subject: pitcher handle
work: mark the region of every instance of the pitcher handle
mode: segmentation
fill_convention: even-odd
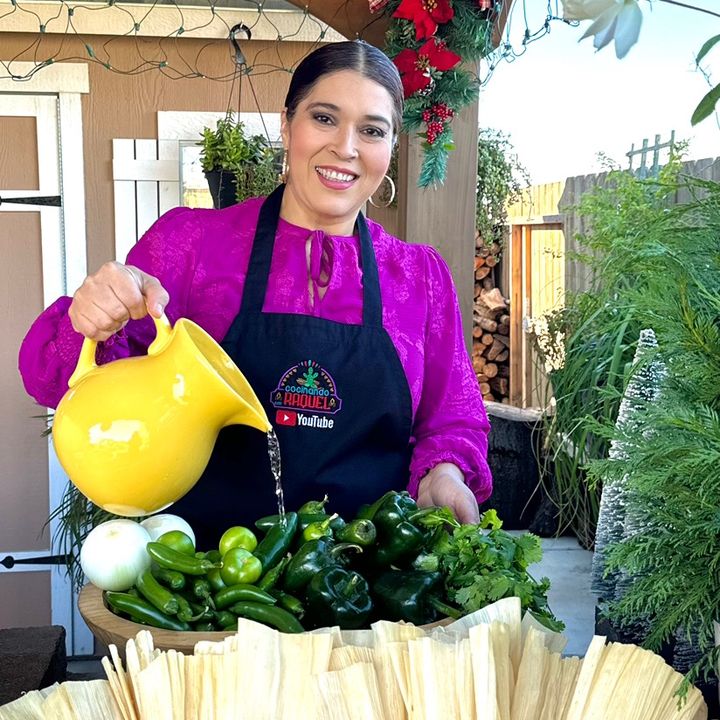
[[[68,382],[68,387],[71,388],[90,371],[97,367],[95,360],[96,354],[97,342],[88,338],[84,338],[77,365]],[[158,318],[151,316],[154,322],[156,330],[156,336],[148,349],[148,354],[155,354],[161,350],[170,338],[172,333],[172,327],[166,315],[164,313]]]

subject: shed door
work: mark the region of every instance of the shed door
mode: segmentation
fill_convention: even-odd
[[[62,199],[60,126],[63,103],[58,95],[0,94],[0,309],[0,398],[0,558],[44,557],[51,554],[51,530],[43,527],[51,510],[58,504],[67,480],[58,465],[48,438],[43,436],[48,408],[40,407],[26,395],[17,368],[18,347],[34,318],[54,299],[67,292],[67,258],[63,232],[65,223],[74,224],[62,206],[12,203],[12,199],[46,197]],[[92,654],[92,636],[78,621],[74,600],[62,566],[17,564],[11,569],[0,568],[0,627],[64,624],[68,634],[68,653],[72,655]],[[82,195],[82,190],[75,187],[67,191]]]

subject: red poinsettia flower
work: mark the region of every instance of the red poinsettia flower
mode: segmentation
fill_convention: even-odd
[[[406,98],[426,88],[431,83],[430,70],[447,71],[456,66],[462,58],[446,48],[445,44],[432,37],[416,51],[411,49],[406,49],[402,51],[394,58],[394,62],[401,74],[401,78]]]
[[[432,37],[436,32],[438,24],[448,23],[454,16],[454,11],[449,0],[403,0],[393,15],[393,17],[414,21],[416,32],[416,40]]]

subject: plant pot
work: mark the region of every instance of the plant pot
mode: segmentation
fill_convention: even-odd
[[[233,205],[237,203],[237,185],[235,173],[225,170],[213,170],[209,171],[204,171],[212,198],[215,209],[222,209]]]

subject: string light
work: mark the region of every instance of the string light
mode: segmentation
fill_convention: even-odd
[[[116,74],[133,75],[155,69],[172,79],[198,78],[219,82],[231,82],[239,69],[233,67],[217,75],[209,75],[199,69],[201,55],[218,40],[208,40],[190,58],[186,47],[179,40],[173,49],[178,61],[150,59],[143,54],[152,52],[154,42],[164,58],[168,57],[165,47],[167,43],[221,20],[229,35],[231,27],[216,6],[217,0],[205,0],[206,18],[193,28],[185,27],[184,22],[164,37],[143,37],[143,47],[137,46],[138,64],[134,67],[122,67],[120,63],[113,63],[111,41],[102,44],[106,59],[99,59],[91,45],[83,43],[90,61],[97,62]],[[510,10],[503,39],[496,50],[481,62],[479,78],[482,85],[486,84],[500,61],[512,62],[526,52],[527,46],[550,32],[551,21],[563,21],[558,8],[559,0],[547,0],[547,17],[538,29],[528,27],[526,7],[529,0],[515,1]],[[183,6],[176,0],[162,4],[155,0],[145,8],[120,0],[106,0],[106,4],[94,3],[70,6],[63,0],[60,4],[67,12],[67,26],[64,33],[48,33],[49,19],[41,19],[34,9],[32,0],[10,0],[12,7],[35,15],[38,19],[38,34],[48,40],[52,35],[83,36],[74,23],[77,10],[100,12],[110,10],[125,12],[131,23],[131,33],[140,37],[143,24],[150,15],[173,8],[183,17]],[[43,53],[46,40],[35,38],[30,44],[18,53],[17,58],[31,56],[31,68],[23,73],[12,72],[7,61],[0,65],[0,77],[27,81],[40,69],[49,64],[77,59],[63,55],[63,43],[53,43],[53,51]],[[304,40],[308,37],[306,22],[314,23],[316,31],[314,45],[327,40],[328,28],[313,17],[308,3],[298,9],[298,28],[293,32],[282,34],[275,25],[272,10],[266,9],[266,0],[245,3],[257,14],[250,28],[264,20],[278,31],[274,42],[278,44],[296,36],[303,29]],[[267,62],[255,63],[252,68],[245,66],[241,73],[258,75],[278,71],[292,73],[294,68]],[[510,40],[511,25],[518,22],[525,23],[525,31],[519,47],[515,47]],[[0,16],[0,33],[3,29],[3,21],[12,11]],[[192,5],[195,10],[203,10],[202,0]],[[362,27],[354,35],[362,37]],[[52,20],[59,19],[60,12]]]

